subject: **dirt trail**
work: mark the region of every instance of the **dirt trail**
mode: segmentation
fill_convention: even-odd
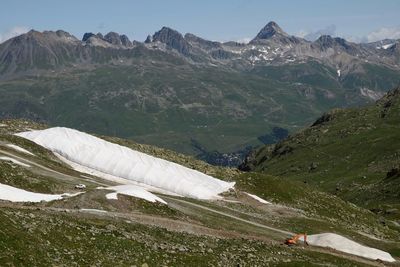
[[[220,230],[214,229],[191,222],[187,222],[179,220],[152,215],[149,215],[138,212],[123,213],[119,212],[107,212],[91,210],[73,209],[46,207],[25,206],[11,203],[2,203],[0,200],[0,207],[4,207],[52,212],[61,212],[76,216],[93,216],[113,219],[117,218],[131,221],[132,222],[159,227],[172,231],[189,233],[190,234],[211,236],[221,238],[242,238],[262,241],[274,245],[284,244],[283,243],[263,235],[257,235],[244,234],[228,230]],[[291,249],[300,250],[306,250],[333,255],[351,260],[360,263],[371,266],[387,266],[383,263],[370,260],[344,253],[328,248],[308,246],[295,246]],[[291,233],[289,232],[267,226],[253,222],[203,206],[183,200],[179,200],[179,202],[210,211],[226,217],[248,223],[258,227],[265,228],[269,230],[275,230],[280,233]],[[397,265],[389,264],[389,266],[395,266]]]
[[[268,226],[255,222],[238,217],[224,212],[220,211],[204,206],[187,201],[163,195],[163,199],[172,201],[176,201],[182,203],[208,211],[233,219],[262,228],[270,230],[276,232],[280,233],[286,236],[291,236],[295,235],[295,233],[287,231],[272,227]]]

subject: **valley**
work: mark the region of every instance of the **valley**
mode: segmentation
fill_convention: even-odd
[[[249,44],[212,42],[190,34],[183,35],[169,27],[164,27],[145,42],[130,41],[115,32],[104,35],[86,34],[82,41],[64,31],[31,31],[0,44],[0,117],[5,118],[24,118],[53,125],[70,127],[105,135],[116,136],[166,148],[207,160],[211,163],[219,165],[237,166],[244,157],[243,151],[263,145],[259,137],[270,134],[275,126],[293,133],[310,124],[321,114],[334,108],[353,107],[373,102],[399,83],[398,41],[392,40],[392,46],[383,49],[377,44],[355,44],[342,39],[324,36],[313,42],[289,35],[273,22],[269,22]]]

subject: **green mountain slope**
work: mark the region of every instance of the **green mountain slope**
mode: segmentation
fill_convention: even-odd
[[[386,95],[375,104],[364,108],[344,109],[337,109],[325,114],[310,127],[273,146],[264,147],[252,155],[242,167],[275,175],[284,179],[301,181],[334,194],[359,205],[391,218],[400,218],[400,123],[400,88],[397,88]]]
[[[68,126],[101,134],[117,136],[164,147],[188,154],[197,155],[201,153],[193,144],[193,140],[206,151],[232,152],[248,146],[257,146],[262,144],[257,137],[270,133],[274,127],[281,127],[292,132],[311,122],[320,114],[335,107],[343,107],[367,103],[372,100],[367,97],[360,97],[360,90],[353,87],[346,87],[345,81],[338,80],[334,70],[315,62],[293,66],[267,67],[250,71],[240,71],[215,67],[197,67],[174,58],[154,52],[140,56],[128,66],[100,66],[92,70],[76,70],[38,76],[31,76],[0,82],[0,113],[1,117],[26,118],[41,121],[54,125]],[[369,88],[376,85],[379,89],[388,83],[393,84],[397,82],[396,77],[388,68],[385,83],[378,84],[376,80],[359,82]],[[157,55],[164,56],[158,61],[154,60]]]

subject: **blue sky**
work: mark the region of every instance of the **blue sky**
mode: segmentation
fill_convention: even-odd
[[[243,40],[254,37],[263,26],[271,20],[275,21],[288,33],[309,38],[315,38],[320,33],[327,33],[347,38],[356,41],[372,41],[383,38],[400,38],[400,0],[282,0],[278,1],[256,0],[164,0],[140,1],[116,0],[112,1],[94,0],[68,0],[63,1],[49,0],[24,1],[20,0],[2,0],[0,14],[0,42],[12,36],[30,29],[35,29],[41,31],[63,29],[73,34],[80,39],[85,32],[100,32],[105,33],[112,31],[126,34],[132,39],[143,41],[148,34],[152,34],[163,26],[168,26],[183,33],[190,32],[207,39],[223,41],[230,40]]]

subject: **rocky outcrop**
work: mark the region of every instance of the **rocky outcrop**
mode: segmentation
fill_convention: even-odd
[[[180,53],[184,55],[189,55],[190,49],[190,45],[178,31],[177,33],[177,31],[167,27],[163,27],[162,29],[154,34],[152,38],[152,42],[160,42],[165,44],[169,47],[176,50]]]
[[[114,32],[110,32],[104,36],[104,40],[105,40],[111,44],[119,46],[130,47],[132,46],[132,43],[126,35],[119,35],[118,33]]]

